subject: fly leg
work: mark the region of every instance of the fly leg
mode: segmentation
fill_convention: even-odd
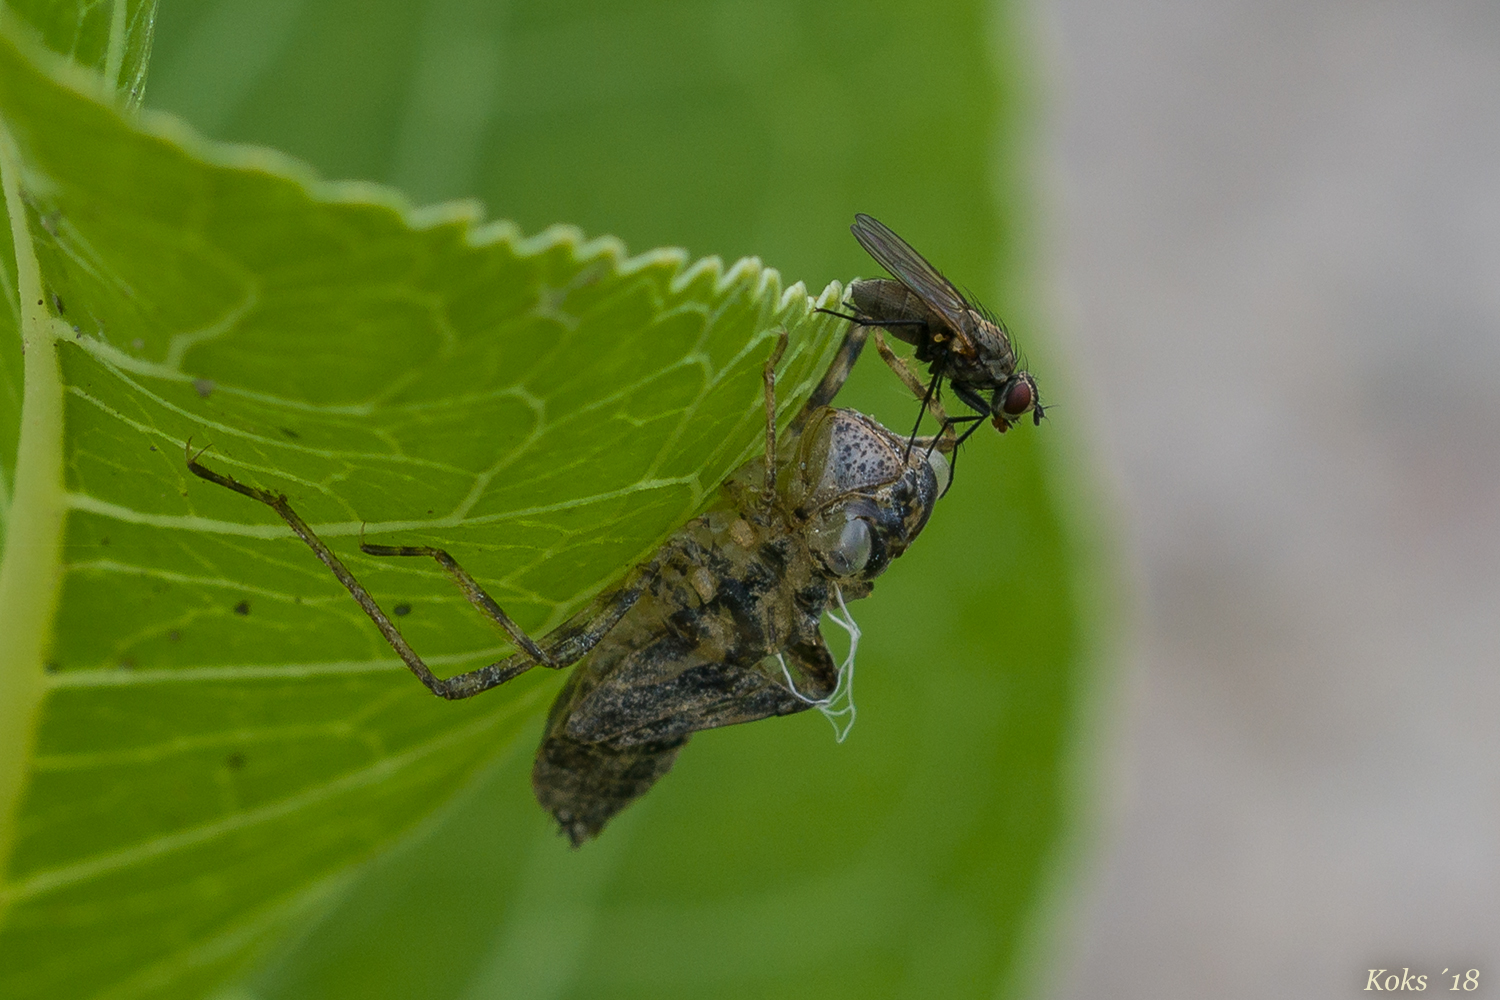
[[[935,374],[925,388],[906,362],[892,351],[881,335],[877,331],[877,348],[882,358],[898,377],[922,402],[917,421],[908,440],[906,455],[919,440],[928,442],[927,447],[929,451],[935,447],[944,453],[956,455],[957,449],[972,430],[955,439],[954,425],[982,419],[978,417],[949,417],[937,397],[937,390],[941,380],[941,374]],[[923,416],[930,411],[940,423],[938,435],[930,439],[919,439],[917,435]]]
[[[929,391],[904,360],[894,352],[878,329],[875,336],[877,350],[883,360],[914,395],[919,398],[929,397]],[[930,398],[926,408],[942,423],[948,423],[948,418],[940,402],[935,398]]]
[[[977,414],[955,417],[942,417],[943,424],[939,436],[952,439],[948,490],[956,477],[956,463],[959,446],[966,442],[982,425],[988,408],[984,400],[976,394],[962,386],[954,384],[953,391],[968,406],[981,412]],[[970,425],[953,440],[953,428],[961,423]]]
[[[926,319],[912,319],[906,320],[890,318],[875,319],[871,317],[845,313],[816,306],[813,311],[830,315],[849,321],[857,326],[882,328],[888,330],[894,327],[915,327],[928,328],[932,325]]]
[[[878,321],[871,318],[818,307],[812,310],[849,321],[850,325],[839,351],[826,374],[810,398],[805,409],[794,426],[799,429],[804,414],[816,408],[829,405],[847,378],[865,343],[868,329],[875,329],[878,342],[881,337],[880,330],[895,327],[925,327],[929,325],[926,320],[907,320],[891,319]]]
[[[545,647],[532,640],[446,552],[426,546],[401,547],[361,545],[362,550],[371,555],[430,555],[438,561],[460,587],[469,601],[511,636],[521,650],[507,659],[449,678],[436,677],[406,641],[366,589],[290,505],[285,495],[248,485],[201,465],[196,459],[203,453],[186,451],[186,465],[194,475],[270,506],[344,586],[409,669],[432,693],[449,700],[465,698],[504,683],[535,666],[564,667],[585,655],[636,602],[649,578],[649,570],[636,572],[624,587],[600,597],[593,605],[547,638]]]
[[[944,442],[938,447],[946,453],[956,450],[957,443],[952,430],[953,425],[964,418],[950,419],[936,396],[936,378],[926,387],[903,359],[893,352],[878,329],[876,335],[876,347],[882,359],[915,396],[924,402],[917,423],[908,442],[908,452],[918,440],[916,433],[920,426],[921,418],[924,413],[931,412],[940,423],[939,435],[933,440]]]
[[[944,430],[948,436],[945,441],[952,440],[949,463],[948,483],[941,495],[946,495],[956,477],[956,465],[959,446],[963,444],[981,425],[985,418],[981,415],[970,415],[952,418],[944,425]],[[952,435],[954,426],[963,423],[971,424],[968,428],[954,439]]]

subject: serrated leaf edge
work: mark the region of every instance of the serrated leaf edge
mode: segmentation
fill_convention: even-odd
[[[65,491],[62,473],[62,380],[53,344],[71,331],[44,312],[38,262],[33,249],[21,195],[23,172],[30,186],[46,187],[46,179],[28,172],[0,118],[0,172],[15,251],[25,345],[22,430],[10,514],[9,544],[0,560],[0,744],[0,924],[17,888],[6,880],[26,758],[37,712],[48,686],[42,668],[59,597],[62,534],[68,512],[84,506]],[[365,181],[330,181],[318,177],[308,164],[273,149],[212,142],[172,115],[151,111],[137,113],[100,99],[99,75],[56,55],[31,38],[30,28],[9,12],[0,12],[0,39],[45,76],[124,125],[213,168],[259,172],[295,185],[311,202],[385,209],[413,232],[454,225],[465,243],[476,248],[506,242],[517,256],[527,259],[565,246],[580,265],[603,260],[618,277],[656,268],[671,268],[668,291],[678,295],[708,276],[715,297],[744,282],[756,299],[775,298],[774,314],[783,314],[800,304],[803,311],[841,299],[842,287],[830,282],[814,300],[800,280],[782,289],[780,273],[755,257],[740,258],[727,268],[717,254],[693,260],[682,247],[657,248],[632,256],[623,241],[613,236],[588,237],[574,225],[554,225],[528,237],[511,220],[484,220],[484,208],[473,199],[415,207],[397,189]]]

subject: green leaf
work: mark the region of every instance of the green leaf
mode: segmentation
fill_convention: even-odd
[[[389,846],[529,731],[557,682],[540,677],[461,705],[438,702],[410,677],[342,589],[266,508],[186,474],[184,444],[211,445],[204,463],[285,494],[387,606],[409,605],[402,630],[445,673],[503,656],[507,648],[432,565],[358,557],[358,535],[451,547],[523,626],[539,634],[559,622],[704,505],[720,481],[763,442],[760,369],[779,327],[792,333],[778,401],[788,420],[828,363],[837,321],[810,313],[808,295],[751,259],[727,269],[668,250],[628,259],[619,243],[559,228],[525,239],[509,224],[480,225],[472,205],[412,212],[384,188],[319,183],[294,162],[264,150],[209,146],[162,116],[135,122],[92,98],[92,78],[0,34],[0,164],[15,246],[6,299],[25,336],[23,380],[14,338],[7,342],[7,426],[21,427],[6,519],[11,534],[0,569],[0,682],[6,695],[0,746],[6,854],[0,996],[195,996],[331,895],[351,865]]]
[[[1027,943],[1042,938],[1035,914],[1067,844],[1065,761],[1094,640],[1097,540],[1089,522],[1076,416],[1085,409],[1049,348],[1035,231],[1033,36],[1029,5],[981,0],[928,4],[883,0],[709,4],[686,0],[432,0],[304,0],[282,36],[251,28],[252,0],[218,0],[163,21],[151,99],[195,115],[226,84],[185,67],[257,62],[259,76],[234,79],[235,102],[216,99],[201,121],[219,136],[286,147],[335,175],[383,177],[430,196],[472,193],[529,227],[564,218],[645,246],[667,241],[729,253],[757,253],[811,282],[875,272],[847,230],[856,210],[875,213],[1009,322],[1054,409],[1043,427],[978,433],[964,452],[955,485],[916,544],[851,611],[864,629],[856,688],[860,720],[842,746],[814,714],[699,734],[666,779],[584,850],[570,853],[529,798],[528,770],[538,728],[431,828],[366,869],[306,934],[287,940],[241,983],[246,995],[269,998],[692,997],[986,997],[1027,989]],[[916,408],[881,365],[866,357],[840,399],[904,430]],[[215,28],[225,10],[240,10],[247,29],[232,36]],[[215,38],[254,39],[249,53]]]
[[[114,0],[100,4],[47,0],[12,0],[4,5],[5,17],[23,21],[55,51],[71,58],[77,65],[100,73],[90,88],[102,96],[113,95],[128,107],[138,106],[143,95],[146,65],[152,42],[157,0]],[[3,549],[11,485],[14,481],[22,394],[19,315],[16,309],[16,291],[13,280],[1,290],[12,307],[0,314],[0,435],[0,549]],[[15,268],[9,263],[4,271],[14,280]]]
[[[147,64],[152,46],[157,0],[106,0],[102,2],[82,2],[78,0],[7,0],[5,7],[25,20],[49,48],[100,74],[97,93],[106,98],[112,95],[125,106],[138,107],[143,97]]]
[[[988,996],[1027,982],[1016,966],[1066,833],[1065,752],[1088,659],[1097,543],[1077,498],[1076,432],[1065,382],[1039,333],[1028,170],[1027,28],[1007,1],[702,4],[690,0],[178,0],[163,21],[152,99],[220,138],[274,145],[312,161],[325,175],[383,178],[422,198],[476,194],[531,232],[563,219],[643,245],[758,255],[826,280],[871,272],[845,228],[855,211],[875,212],[1006,317],[1032,355],[1048,402],[1048,425],[996,437],[986,429],[918,544],[853,610],[862,627],[858,725],[845,745],[813,714],[701,734],[665,781],[593,844],[570,853],[535,806],[526,779],[541,713],[561,678],[534,674],[473,704],[440,705],[399,670],[366,621],[265,510],[183,475],[178,445],[188,432],[215,449],[204,459],[245,478],[288,490],[347,557],[368,518],[379,540],[435,541],[453,548],[532,627],[587,570],[550,556],[556,540],[591,539],[599,583],[634,558],[613,525],[636,505],[558,506],[597,495],[593,465],[703,455],[717,442],[687,440],[637,453],[622,421],[650,428],[656,397],[637,407],[580,392],[557,398],[558,415],[585,411],[567,448],[534,466],[538,510],[491,526],[420,524],[477,453],[495,460],[533,426],[493,403],[472,418],[427,428],[409,356],[366,352],[432,342],[416,308],[384,297],[380,309],[354,311],[366,284],[388,288],[458,280],[458,261],[502,253],[509,240],[429,211],[412,219],[389,194],[320,184],[264,151],[217,151],[149,118],[144,137],[0,52],[0,114],[16,135],[7,205],[29,194],[22,235],[34,245],[16,258],[0,239],[0,277],[27,312],[23,421],[21,309],[0,309],[0,526],[16,529],[0,563],[0,837],[41,852],[88,851],[93,840],[152,845],[99,875],[12,904],[0,931],[0,995],[376,997]],[[356,569],[446,671],[493,639],[441,579],[359,559]],[[233,313],[243,257],[268,261],[303,296],[256,327],[250,351],[221,351],[258,314]],[[554,236],[544,251],[534,240],[510,262],[551,289],[565,288],[609,250]],[[839,400],[907,426],[915,407],[880,367],[866,362]],[[758,400],[753,354],[706,400],[744,419]],[[594,365],[569,350],[565,372],[541,354],[551,343],[504,340],[542,378],[568,379]],[[382,370],[414,379],[366,413],[346,401]],[[829,330],[792,322],[814,374],[830,346]],[[636,329],[607,339],[629,356],[670,364]],[[241,215],[193,213],[223,190],[256,206]],[[504,311],[499,279],[452,300]],[[69,176],[95,211],[51,212]],[[462,368],[431,380],[438,400],[485,371]],[[56,622],[56,648],[84,657],[37,669]],[[622,444],[573,454],[595,425]],[[169,679],[210,665],[225,676],[214,686]],[[52,66],[74,91],[99,93],[98,80]],[[60,611],[50,605],[49,568],[67,567]],[[751,421],[723,451],[754,450]],[[204,232],[262,234],[214,247]],[[313,230],[295,224],[303,211],[340,225]],[[746,352],[766,348],[765,328],[746,333]],[[340,265],[296,270],[295,262],[340,256]],[[393,454],[426,464],[403,479]],[[380,425],[378,415],[399,409],[413,419]]]

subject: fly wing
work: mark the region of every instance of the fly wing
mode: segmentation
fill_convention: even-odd
[[[942,317],[957,340],[960,353],[971,356],[975,353],[973,345],[965,330],[972,307],[964,297],[940,272],[899,236],[882,223],[867,214],[859,213],[850,229],[859,243],[870,255]]]

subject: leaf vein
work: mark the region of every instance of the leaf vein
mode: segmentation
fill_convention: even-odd
[[[0,891],[13,902],[23,901],[98,878],[120,870],[294,814],[344,793],[378,784],[432,754],[492,728],[535,699],[522,696],[497,711],[404,751],[286,798],[209,823],[144,840],[138,844],[30,875]]]
[[[68,670],[46,676],[46,687],[54,689],[110,687],[129,687],[169,683],[213,683],[264,680],[282,681],[334,675],[376,673],[399,673],[407,669],[400,659],[393,657],[367,660],[329,661],[270,665],[256,664],[147,669],[141,670],[92,669]],[[511,649],[507,644],[467,652],[423,656],[430,667],[463,664],[486,658],[497,658]]]
[[[416,531],[495,524],[580,508],[645,492],[684,486],[696,492],[700,489],[696,474],[673,477],[645,479],[621,488],[536,506],[471,517],[449,517],[368,522],[332,522],[310,525],[323,538],[390,532]],[[69,492],[64,499],[70,508],[128,523],[203,533],[262,538],[291,537],[290,529],[278,524],[252,524],[226,521],[194,515],[173,515],[144,512],[82,493]]]

